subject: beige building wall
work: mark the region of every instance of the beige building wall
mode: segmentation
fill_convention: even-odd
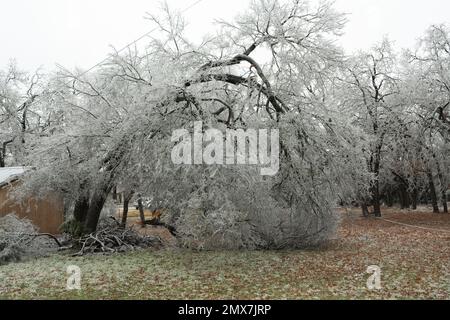
[[[60,233],[59,228],[64,221],[64,207],[63,200],[55,194],[51,194],[44,199],[39,199],[31,197],[26,199],[23,203],[18,203],[7,194],[18,184],[15,182],[10,185],[0,187],[0,217],[13,213],[21,218],[26,218],[32,221],[35,226],[39,229],[39,232],[46,233],[56,234]]]

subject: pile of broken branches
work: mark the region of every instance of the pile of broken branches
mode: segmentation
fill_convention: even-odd
[[[96,232],[82,236],[83,237],[74,240],[74,246],[81,249],[73,256],[82,256],[87,254],[100,253],[113,253],[131,251],[144,248],[158,248],[162,246],[162,242],[160,238],[155,236],[142,235],[131,227],[122,227],[113,217],[109,220],[102,221]]]

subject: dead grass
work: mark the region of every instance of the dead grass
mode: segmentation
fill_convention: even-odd
[[[423,227],[441,229],[436,231],[400,225],[373,218],[361,218],[358,210],[340,210],[343,218],[339,234],[325,247],[314,250],[274,252],[196,252],[174,249],[159,251],[145,251],[113,256],[96,256],[77,258],[57,255],[37,260],[0,267],[0,298],[65,299],[450,299],[450,215],[436,215],[424,209],[420,212],[385,210],[385,219]],[[66,269],[68,265],[78,265],[82,271],[82,291],[65,290],[67,280]],[[382,290],[372,292],[366,288],[367,275],[366,270],[368,265],[378,265],[381,269]],[[145,229],[150,233],[158,229]]]

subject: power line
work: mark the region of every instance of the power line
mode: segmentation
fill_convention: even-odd
[[[450,233],[450,230],[441,229],[426,227],[414,225],[403,223],[386,219],[377,217],[377,219],[385,221],[390,223],[399,225],[407,227],[414,228],[422,229],[430,231],[435,231],[439,232]]]
[[[377,220],[381,220],[386,222],[394,224],[399,225],[410,228],[415,228],[430,231],[441,232],[446,233],[450,233],[450,230],[435,228],[421,226],[409,224],[391,220],[386,219],[382,217],[376,217]],[[351,215],[355,215],[357,214],[353,212],[349,212],[346,207],[346,213],[349,217]]]
[[[148,36],[152,33],[156,31],[160,27],[156,27],[142,35],[122,48],[121,49],[116,51],[117,55],[118,54],[129,48],[130,46],[134,45],[141,40]],[[108,55],[108,56],[88,69],[79,74],[78,77],[85,75],[93,70],[107,61],[111,58],[111,55]],[[198,0],[193,3],[182,10],[180,13],[184,13],[186,12],[204,0]],[[64,86],[62,85],[66,85],[71,82],[69,81],[56,87],[56,90],[60,89]],[[33,102],[34,103],[40,100],[42,96],[43,95],[39,95]]]
[[[122,52],[131,46],[135,44],[149,35],[158,29],[160,27],[156,27],[151,30],[147,32],[133,41],[128,44],[116,52],[117,54]],[[77,76],[82,76],[88,73],[105,62],[109,60],[112,56],[108,56],[102,60],[80,74]],[[204,0],[198,0],[193,3],[182,10],[180,13],[184,13],[186,12]],[[32,103],[36,103],[38,101],[42,99],[43,95],[39,95]],[[61,89],[63,85],[62,83],[61,85],[56,87],[56,90]],[[71,82],[69,82],[69,81],[65,83],[63,84],[65,85]],[[65,143],[60,144],[64,146]]]
[[[155,27],[155,28],[147,32],[125,46],[116,52],[118,54],[129,48],[131,46],[136,44],[136,43],[150,35],[152,33],[156,31],[159,27]],[[93,70],[107,61],[112,57],[108,56],[88,69],[81,73],[79,76],[82,76],[88,73]],[[203,1],[204,0],[198,0],[182,10],[181,13],[184,13]]]

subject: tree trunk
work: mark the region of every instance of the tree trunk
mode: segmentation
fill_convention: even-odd
[[[103,169],[104,175],[95,187],[92,197],[91,197],[84,227],[84,233],[91,233],[96,231],[100,216],[102,210],[109,194],[114,186],[114,176],[119,164],[123,159],[123,157],[128,149],[128,140],[124,139],[115,148],[110,151],[103,161],[102,165],[104,165]]]
[[[412,207],[413,210],[417,210],[418,196],[418,192],[416,187],[414,187],[414,188],[411,192],[411,196],[410,194]]]
[[[128,213],[129,206],[129,202],[131,199],[134,193],[132,190],[125,195],[123,202],[123,211],[121,224],[124,228],[126,226]]]
[[[430,170],[428,170],[427,174],[429,182],[429,189],[431,201],[433,208],[433,212],[435,213],[439,213],[439,208],[437,199],[436,190],[433,178],[432,171]]]
[[[141,195],[139,193],[138,198],[138,206],[140,217],[141,223],[144,228],[145,225],[145,217],[143,204]]]
[[[91,199],[89,208],[86,219],[84,231],[86,233],[91,233],[96,231],[101,212],[103,208],[106,201],[107,197],[111,190],[109,183],[103,183],[105,184],[97,188],[93,195]]]
[[[447,198],[446,192],[447,190],[448,185],[446,183],[443,175],[441,170],[439,162],[436,159],[436,167],[440,184],[440,192],[443,209],[444,214],[445,213],[448,213]]]
[[[402,211],[404,209],[409,209],[410,207],[410,202],[409,195],[407,191],[407,187],[403,184],[401,184],[399,188],[400,197],[401,207]]]
[[[387,207],[392,208],[394,205],[394,191],[392,187],[389,187],[386,192],[386,203]]]
[[[380,170],[381,158],[381,145],[380,143],[377,147],[372,159],[372,164],[373,172],[375,176],[375,179],[372,186],[372,199],[374,211],[374,215],[377,217],[381,217],[381,211],[379,183]]]
[[[362,213],[364,217],[369,217],[369,212],[368,207],[366,202],[364,201],[365,202],[361,202]]]
[[[379,185],[378,176],[374,183],[374,185],[372,191],[372,199],[373,203],[374,213],[376,217],[381,217],[381,207],[380,200]]]
[[[89,200],[86,196],[82,195],[77,200],[75,204],[74,209],[73,215],[76,222],[77,221],[82,227],[85,223],[87,215],[87,213],[89,209]]]
[[[84,180],[80,183],[80,193],[77,200],[76,201],[74,207],[73,216],[75,221],[82,227],[84,227],[87,215],[87,213],[89,209],[89,194],[86,189],[87,189],[87,182],[88,181]]]
[[[401,185],[398,189],[398,194],[400,206],[400,210],[404,210],[405,208],[405,202],[403,188]]]
[[[0,153],[0,167],[5,167],[6,165],[6,151],[7,145],[13,142],[13,140],[9,140],[9,141],[4,142],[1,144]]]
[[[114,186],[113,190],[112,197],[114,201],[117,201],[118,198],[117,193],[117,186]]]
[[[419,196],[418,185],[418,177],[417,175],[413,177],[413,184],[411,188],[409,189],[411,190],[410,193],[411,205],[413,210],[417,210],[418,201]]]
[[[445,191],[442,195],[442,196],[443,212],[445,213],[449,213],[448,209],[447,200],[446,192]]]

